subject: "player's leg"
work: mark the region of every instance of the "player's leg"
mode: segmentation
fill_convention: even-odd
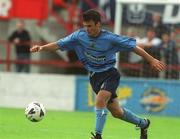
[[[100,90],[96,97],[96,101],[95,105],[97,109],[101,109],[107,106],[107,102],[108,102],[111,96],[111,92],[104,90]]]
[[[108,103],[107,107],[108,109],[111,113],[113,117],[118,118],[131,123],[137,125],[138,125],[142,128],[146,126],[146,124],[147,124],[145,120],[141,118],[129,110],[124,108],[122,108],[120,107],[117,99],[112,99],[114,100],[110,103]]]
[[[113,116],[113,117],[118,118],[125,121],[133,124],[141,128],[141,139],[147,139],[147,128],[149,127],[150,121],[147,119],[142,118],[138,116],[134,113],[127,109],[123,108],[120,107],[117,99],[113,99],[111,103],[108,103],[107,107],[109,111],[110,111]]]
[[[119,75],[116,70],[112,68],[112,69],[109,70],[104,72],[100,73],[91,74],[90,77],[90,82],[93,89],[96,94],[97,94],[96,99],[96,106],[95,104],[96,110],[95,109],[96,117],[96,125],[95,130],[96,134],[93,136],[96,136],[91,138],[94,139],[101,139],[101,135],[103,130],[106,119],[107,113],[108,111],[106,107],[109,100],[112,96],[112,92],[115,92],[117,85],[119,81]]]
[[[96,102],[95,106],[96,106],[95,110],[96,116],[96,123],[95,130],[96,136],[95,134],[96,138],[94,139],[101,139],[102,132],[104,127],[104,123],[105,124],[108,111],[106,107],[107,103],[111,96],[111,93],[105,90],[100,90],[96,97]]]

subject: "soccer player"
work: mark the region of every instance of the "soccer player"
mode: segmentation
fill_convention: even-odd
[[[96,94],[96,101],[95,108],[96,120],[95,133],[91,133],[92,135],[91,139],[102,139],[102,134],[108,111],[110,111],[113,116],[120,119],[133,124],[140,128],[141,132],[140,139],[147,139],[147,130],[150,124],[150,120],[145,118],[141,118],[129,110],[125,108],[120,107],[117,99],[116,90],[119,84],[120,76],[118,70],[114,67],[116,62],[116,58],[115,53],[122,51],[133,51],[137,54],[141,56],[148,61],[151,66],[158,71],[161,71],[165,69],[165,64],[158,60],[154,58],[146,52],[141,48],[136,45],[136,40],[128,37],[115,34],[106,30],[101,29],[101,16],[99,12],[95,10],[91,9],[83,13],[83,26],[85,27],[74,32],[66,37],[54,42],[41,46],[37,45],[33,46],[30,50],[31,52],[50,51],[56,51],[57,49],[64,50],[74,50],[76,53],[79,59],[83,64],[84,66],[89,72],[90,83],[93,89]]]

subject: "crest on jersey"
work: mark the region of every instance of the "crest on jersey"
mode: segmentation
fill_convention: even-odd
[[[90,45],[91,48],[96,48],[95,43],[93,41]]]

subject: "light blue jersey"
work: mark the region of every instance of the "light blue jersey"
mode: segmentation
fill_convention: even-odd
[[[79,59],[83,64],[85,68],[89,71],[96,72],[100,72],[105,71],[115,66],[116,60],[116,52],[123,51],[132,51],[135,46],[136,48],[136,40],[125,36],[121,36],[114,34],[111,32],[105,30],[101,30],[101,33],[96,37],[90,37],[84,29],[79,29],[81,30],[76,31],[70,35],[57,41],[57,45],[59,46],[61,50],[74,50],[76,53]]]

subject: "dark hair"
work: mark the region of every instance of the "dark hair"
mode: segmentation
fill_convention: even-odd
[[[97,10],[91,9],[83,13],[83,21],[87,21],[87,22],[92,20],[93,21],[96,23],[101,22],[101,15],[100,14]]]
[[[146,29],[148,33],[148,31],[155,32],[156,32],[154,27],[149,27]]]
[[[171,32],[169,31],[164,31],[163,30],[162,35],[166,35],[165,34],[169,36],[170,36]]]

